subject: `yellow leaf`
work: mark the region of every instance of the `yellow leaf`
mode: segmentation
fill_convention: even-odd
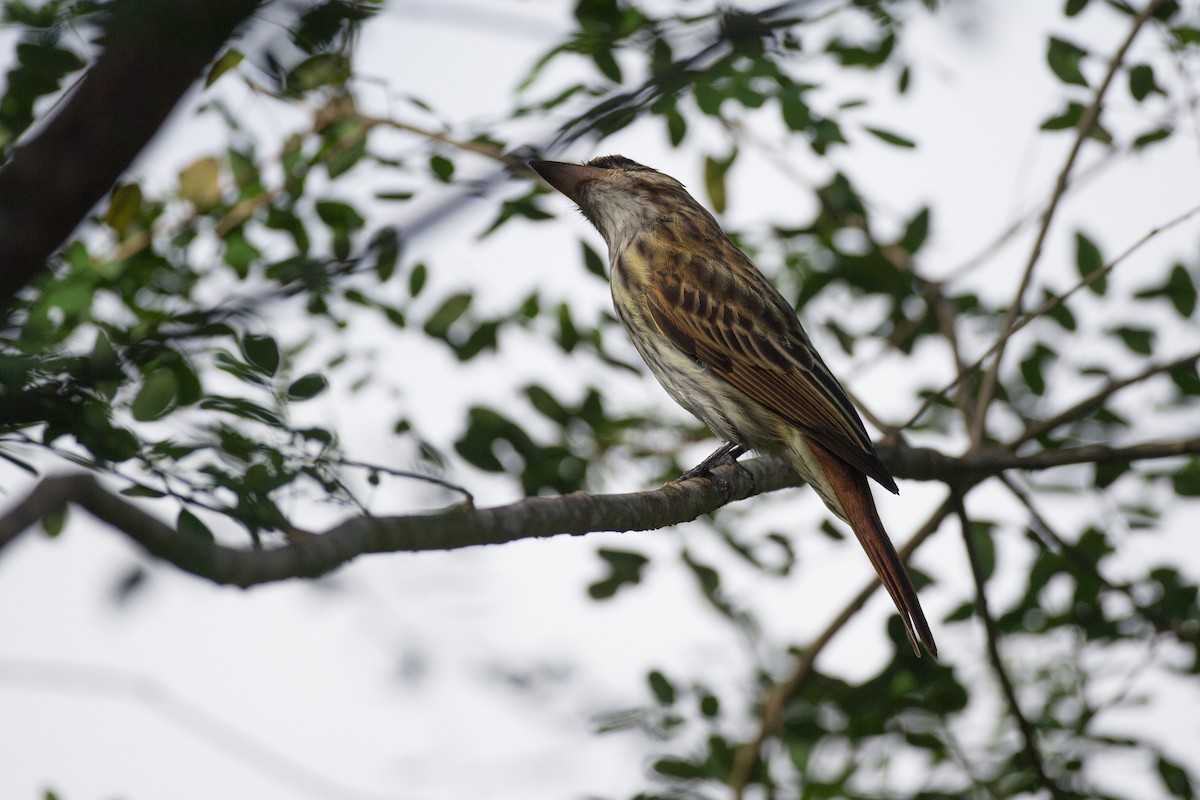
[[[126,231],[137,215],[140,209],[142,198],[142,193],[139,184],[122,184],[113,189],[108,208],[103,216],[103,221],[116,232],[119,238],[123,239]]]
[[[220,203],[221,193],[219,182],[220,170],[220,163],[214,157],[204,157],[191,164],[180,172],[180,180],[179,197],[195,205],[200,212],[209,209]]]

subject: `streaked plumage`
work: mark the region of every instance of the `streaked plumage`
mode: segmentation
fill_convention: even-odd
[[[530,162],[534,170],[575,203],[608,243],[614,306],[622,325],[653,373],[671,396],[724,440],[782,458],[818,492],[828,507],[851,526],[903,618],[918,655],[917,640],[936,656],[936,647],[913,586],[880,521],[866,480],[869,476],[893,493],[898,491],[846,393],[813,348],[792,307],[723,232],[715,219],[675,179],[620,156],[606,156],[582,165],[542,161]]]

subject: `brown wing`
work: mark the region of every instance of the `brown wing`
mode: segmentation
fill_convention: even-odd
[[[686,273],[655,273],[647,293],[650,312],[661,332],[678,348],[706,364],[713,373],[775,413],[857,469],[894,493],[899,489],[874,451],[873,445],[848,396],[809,343],[792,310],[774,288],[755,271],[755,285],[722,286],[718,295],[704,290]]]

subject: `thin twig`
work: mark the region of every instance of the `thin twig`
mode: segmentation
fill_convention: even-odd
[[[1010,447],[1015,450],[1025,443],[1051,432],[1062,425],[1076,420],[1100,406],[1110,397],[1119,391],[1132,385],[1137,385],[1153,376],[1179,368],[1200,361],[1200,349],[1170,362],[1153,364],[1137,374],[1126,378],[1109,380],[1099,391],[1051,417],[1031,423],[1017,439],[1010,443]]]
[[[975,606],[985,630],[988,655],[1011,714],[1016,722],[1022,739],[1022,747],[1027,761],[1037,780],[1038,784],[1057,800],[1065,800],[1066,795],[1056,783],[1047,776],[1042,755],[1038,746],[1035,729],[1021,709],[1012,681],[1003,662],[999,648],[1000,633],[989,609],[983,572],[978,551],[971,530],[971,525],[961,493],[953,488],[952,501],[955,513],[960,519],[965,546],[976,590]]]
[[[1134,20],[1127,36],[1109,62],[1105,76],[1095,92],[1091,104],[1084,110],[1079,121],[1075,140],[1060,171],[1016,292],[1005,316],[996,346],[996,354],[989,369],[984,375],[976,400],[974,417],[970,437],[973,447],[982,447],[988,409],[994,396],[1005,349],[1015,330],[1013,326],[1022,311],[1023,299],[1039,259],[1056,211],[1069,183],[1071,173],[1083,145],[1099,118],[1104,96],[1124,61],[1125,55],[1143,26],[1164,0],[1150,0]]]
[[[1200,204],[1166,222],[1149,230],[1111,261],[1079,281],[1063,294],[1049,297],[1041,304],[1015,322],[1009,331],[1009,337],[1029,324],[1062,306],[1077,292],[1108,276],[1117,267],[1137,251],[1154,239],[1200,214]],[[989,358],[1001,350],[1004,339],[1000,339],[981,355],[960,375],[929,396],[906,422],[898,426],[889,426],[882,429],[885,433],[892,433],[912,427],[930,408],[961,383],[964,377],[976,371]]]

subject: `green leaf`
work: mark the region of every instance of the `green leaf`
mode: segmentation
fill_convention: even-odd
[[[205,88],[209,87],[224,74],[238,65],[243,61],[244,55],[241,51],[235,48],[230,48],[224,53],[213,63],[208,72],[205,79]]]
[[[303,376],[295,381],[288,387],[287,394],[290,400],[301,401],[309,399],[323,392],[327,388],[328,383],[325,377],[316,373],[311,373]]]
[[[581,241],[583,256],[585,267],[589,273],[593,274],[602,279],[607,279],[604,261],[599,254],[586,243]]]
[[[243,279],[249,276],[250,267],[261,259],[262,255],[261,251],[248,240],[245,233],[244,226],[240,225],[227,233],[223,240],[224,247],[223,258],[228,265],[233,268],[237,275]]]
[[[1103,268],[1104,260],[1100,251],[1096,244],[1081,232],[1076,232],[1076,265],[1080,277],[1086,280],[1090,276]],[[1088,289],[1097,295],[1103,296],[1107,288],[1107,280],[1104,276],[1088,283]]]
[[[1047,364],[1055,359],[1056,353],[1039,342],[1033,349],[1029,356],[1022,360],[1020,367],[1025,383],[1033,394],[1040,396],[1044,394],[1046,387],[1044,376],[1044,370]]]
[[[660,705],[669,706],[675,703],[676,697],[676,692],[675,688],[667,678],[659,670],[653,670],[648,674],[647,678],[650,689],[656,700]]]
[[[1040,130],[1053,131],[1077,128],[1084,111],[1084,106],[1077,102],[1070,102],[1065,110],[1055,116],[1048,118],[1041,123]]]
[[[273,338],[267,335],[249,334],[242,339],[242,350],[248,362],[260,372],[268,376],[273,376],[278,370],[281,359],[279,347]]]
[[[623,550],[601,548],[596,552],[606,563],[610,573],[601,580],[589,585],[588,592],[593,599],[598,600],[612,598],[623,586],[640,584],[644,570],[650,560],[639,553]]]
[[[453,162],[444,156],[435,154],[431,157],[429,162],[430,168],[435,177],[440,181],[449,183],[452,180],[455,169]]]
[[[917,142],[889,131],[883,129],[866,126],[865,130],[881,140],[891,145],[903,148],[915,148]]]
[[[1163,126],[1149,131],[1140,135],[1133,141],[1132,146],[1134,150],[1141,150],[1151,145],[1168,139],[1174,132],[1173,128],[1169,126]]]
[[[409,293],[411,297],[415,299],[421,292],[425,284],[427,277],[427,267],[422,263],[418,263],[414,267],[409,277]]]
[[[63,531],[69,515],[69,508],[65,505],[60,508],[44,515],[41,520],[42,529],[47,537],[52,539],[58,537]]]
[[[1161,91],[1155,81],[1153,68],[1146,64],[1139,64],[1132,67],[1129,72],[1129,83],[1131,96],[1140,103],[1153,91]]]
[[[1121,326],[1107,332],[1116,334],[1131,351],[1141,355],[1150,355],[1153,349],[1155,335],[1154,330]]]
[[[444,339],[449,329],[469,308],[473,300],[473,295],[469,293],[457,293],[448,297],[430,317],[425,324],[424,329],[427,334],[435,338]]]
[[[1157,768],[1164,785],[1172,796],[1186,800],[1194,800],[1195,792],[1191,779],[1187,771],[1173,762],[1159,755],[1157,762]]]
[[[930,208],[926,206],[916,213],[909,222],[899,244],[908,254],[915,254],[927,240],[930,226]]]
[[[177,382],[173,373],[165,369],[158,369],[147,376],[141,388],[131,404],[131,412],[137,421],[151,421],[163,417],[174,407],[177,395]]]
[[[365,220],[353,206],[341,201],[322,200],[315,202],[315,209],[320,219],[334,231],[348,232],[360,229],[365,225]]]
[[[177,518],[176,529],[179,534],[186,537],[196,537],[210,542],[214,541],[214,536],[208,527],[195,515],[185,508],[181,508]]]
[[[665,116],[669,140],[673,147],[678,147],[683,141],[686,135],[687,125],[685,117],[673,106],[666,111]]]
[[[1088,4],[1089,0],[1066,0],[1064,11],[1065,16],[1070,17],[1075,16],[1081,12]]]
[[[705,777],[705,772],[701,766],[685,760],[672,758],[660,758],[653,765],[654,770],[665,777],[683,780],[695,780]]]
[[[1050,37],[1047,53],[1047,60],[1051,69],[1058,78],[1065,83],[1073,85],[1088,86],[1087,82],[1081,70],[1081,62],[1087,51],[1071,43],[1056,37]]]
[[[1198,371],[1196,361],[1189,364],[1181,365],[1170,372],[1171,379],[1182,394],[1188,397],[1200,396],[1200,371]]]
[[[310,57],[299,64],[287,75],[285,81],[287,90],[292,93],[304,93],[323,86],[342,83],[352,74],[349,58],[341,53],[325,52]]]
[[[962,602],[949,614],[943,618],[943,623],[946,624],[961,622],[969,619],[975,614],[975,605],[971,602]]]
[[[996,561],[996,555],[994,542],[992,534],[994,525],[988,522],[973,520],[970,527],[970,532],[982,580],[985,584],[994,572]]]
[[[1094,486],[1098,489],[1105,489],[1112,485],[1115,481],[1131,469],[1130,463],[1126,462],[1100,462],[1095,465],[1093,481]]]

